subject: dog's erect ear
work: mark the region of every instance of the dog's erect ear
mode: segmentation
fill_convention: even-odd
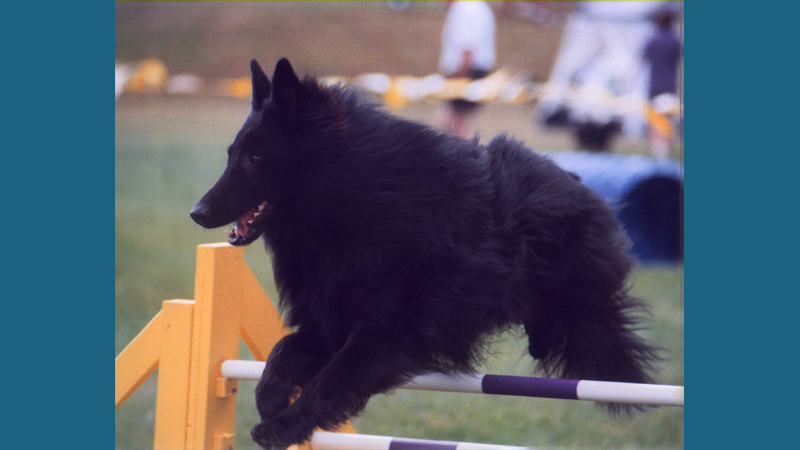
[[[271,93],[271,85],[269,79],[255,59],[253,59],[250,65],[252,77],[252,95],[251,102],[253,110],[260,110],[265,100],[269,100]]]
[[[305,90],[291,65],[287,59],[283,58],[277,62],[273,76],[272,101],[282,107],[286,112],[293,113],[296,111],[296,107]]]

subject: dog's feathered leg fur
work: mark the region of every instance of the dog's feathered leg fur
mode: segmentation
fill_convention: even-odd
[[[364,326],[351,332],[344,345],[323,369],[306,384],[297,400],[275,416],[268,418],[262,417],[262,422],[251,430],[251,435],[255,442],[264,448],[282,448],[307,440],[316,428],[330,430],[362,411],[371,396],[385,392],[408,380],[411,374],[419,373],[421,369],[414,361],[404,355],[401,349],[391,348],[395,343],[381,338],[388,331],[384,328]],[[279,363],[281,358],[277,357],[273,363]]]

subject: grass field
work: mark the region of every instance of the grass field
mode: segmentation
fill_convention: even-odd
[[[164,299],[193,299],[195,253],[197,244],[225,241],[223,230],[204,231],[189,218],[188,211],[217,178],[225,162],[225,150],[249,110],[247,101],[211,98],[123,95],[115,106],[115,356],[158,311]],[[407,67],[408,73],[425,74],[436,51],[418,51],[418,62],[395,41],[383,39],[375,29],[362,29],[379,23],[384,31],[397,26],[384,8],[350,8],[350,16],[330,7],[313,8],[283,4],[256,15],[251,4],[241,4],[241,9],[226,9],[225,21],[238,21],[237,30],[253,30],[252,20],[278,24],[292,36],[310,27],[324,35],[344,23],[360,40],[341,42],[341,55],[325,54],[304,39],[280,40],[273,46],[255,31],[245,35],[209,35],[220,15],[219,6],[207,5],[189,10],[185,5],[145,6],[136,2],[117,3],[117,57],[126,60],[157,56],[176,69],[206,76],[245,76],[252,51],[268,65],[279,56],[296,54],[302,63],[321,67],[320,73],[352,75],[344,70],[376,70],[363,55],[373,55],[378,47],[392,55],[379,62],[391,74]],[[614,421],[591,403],[412,391],[398,391],[392,395],[375,397],[354,424],[361,433],[559,448],[683,448],[683,408],[658,408],[636,416]],[[652,305],[653,323],[646,336],[665,349],[669,362],[656,378],[661,383],[684,385],[683,342],[683,265],[638,268],[633,276],[634,292]],[[562,132],[544,132],[533,124],[533,105],[506,106],[489,104],[480,114],[480,130],[485,137],[506,130],[539,150],[571,150],[573,140]],[[155,375],[115,413],[115,449],[152,448],[155,401]],[[513,59],[519,51],[514,42],[534,36],[542,46],[531,66],[545,74],[559,35],[551,30],[509,20],[505,22],[512,38],[503,38],[503,58]],[[498,343],[482,372],[526,375],[531,373],[531,360],[524,355],[524,339],[511,332]],[[256,383],[241,381],[237,409],[237,449],[256,448],[247,436],[257,420],[252,391]],[[269,296],[276,298],[269,261],[259,243],[247,248],[244,255]],[[411,41],[440,27],[441,13],[434,8],[421,8],[408,12],[417,25]],[[416,120],[431,121],[435,104],[411,104],[399,113]],[[646,153],[646,142],[622,139],[614,148],[619,153]],[[230,39],[243,43],[244,50],[225,52]],[[242,359],[251,356],[243,346]],[[405,66],[390,67],[399,61]]]

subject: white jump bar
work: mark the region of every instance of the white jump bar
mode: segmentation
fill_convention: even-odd
[[[340,433],[317,431],[312,436],[310,443],[312,449],[317,450],[438,450],[531,450],[527,447],[521,447],[501,445],[483,444],[416,439],[412,439],[383,436]]]
[[[612,382],[585,380],[571,380],[487,374],[466,374],[450,375],[438,373],[433,373],[419,376],[398,388],[405,389],[473,393],[567,399],[620,403],[684,407],[684,386]],[[230,379],[259,380],[264,369],[265,362],[255,361],[227,360],[222,363],[222,376]]]

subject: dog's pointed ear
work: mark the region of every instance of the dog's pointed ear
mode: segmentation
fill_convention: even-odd
[[[294,113],[299,102],[305,90],[290,63],[286,58],[282,58],[277,62],[273,76],[272,97],[272,101],[277,104],[289,113]]]
[[[271,92],[271,84],[268,78],[260,66],[254,58],[250,64],[252,79],[252,93],[251,104],[253,110],[260,110],[262,107],[264,102],[270,98]]]

